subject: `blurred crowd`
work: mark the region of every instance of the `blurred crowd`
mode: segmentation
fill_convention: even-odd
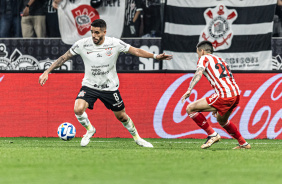
[[[25,38],[36,37],[42,38],[43,37],[60,37],[60,33],[59,31],[57,11],[52,6],[52,0],[0,0],[0,37],[21,37]]]
[[[57,4],[54,2],[58,2],[62,0],[0,0],[0,38],[13,37],[21,37],[25,38],[36,37],[60,37],[59,25],[58,23]],[[124,25],[122,37],[161,37],[162,22],[161,24],[163,9],[162,11],[161,0],[125,0],[126,2]],[[273,32],[273,37],[282,37],[282,0],[278,0],[274,17]],[[68,0],[72,2],[76,0]]]
[[[273,32],[273,37],[282,37],[282,0],[277,0],[277,4],[274,17]]]
[[[21,37],[25,38],[36,37],[40,38],[49,37],[60,37],[57,9],[59,0],[0,0],[0,38],[15,37]],[[157,37],[161,36],[161,0],[125,0],[126,4],[124,26],[122,37]],[[72,2],[76,0],[68,0]]]

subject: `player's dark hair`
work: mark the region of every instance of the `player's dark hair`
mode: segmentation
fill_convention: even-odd
[[[91,24],[91,26],[96,27],[100,27],[102,29],[106,29],[107,25],[106,27],[106,22],[102,19],[98,19],[94,20]]]
[[[212,43],[209,41],[205,41],[207,40],[203,41],[197,44],[196,48],[199,50],[203,50],[209,53],[213,53],[214,52]]]

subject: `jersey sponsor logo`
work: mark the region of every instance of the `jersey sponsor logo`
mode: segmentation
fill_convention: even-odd
[[[96,88],[101,88],[102,89],[109,88],[108,84],[104,84],[100,85],[94,84],[93,86]]]
[[[106,48],[108,49],[104,49],[106,50],[106,54],[107,56],[111,56],[113,54],[112,49],[113,48]]]
[[[219,5],[214,8],[208,8],[204,13],[204,17],[206,21],[206,26],[200,35],[199,41],[207,40],[211,42],[212,42],[213,46],[215,49],[215,51],[228,49],[231,45],[231,44],[233,37],[233,32],[231,28],[233,22],[237,19],[238,15],[236,10],[234,9],[229,9],[224,5]]]
[[[108,47],[113,46],[113,43],[109,43],[111,44],[104,44],[103,47]]]
[[[106,68],[110,66],[108,63],[107,65],[103,65],[93,66],[90,67],[94,69],[95,68]]]
[[[89,32],[91,27],[91,23],[95,20],[100,18],[98,11],[90,6],[91,5],[87,5],[83,4],[85,5],[81,5],[76,8],[72,10],[71,11],[75,20],[77,30],[79,35],[83,36],[84,35],[88,32]]]
[[[83,90],[79,92],[78,97],[84,97],[86,92]]]
[[[218,95],[217,94],[213,94],[209,99],[210,103],[211,102],[216,98],[217,98]]]
[[[94,45],[92,44],[84,44],[83,47],[92,47]]]
[[[98,53],[97,56],[98,57],[102,57],[102,54]]]
[[[113,106],[118,106],[118,107],[122,106],[123,102],[123,100],[120,101],[114,104],[111,105]]]
[[[101,75],[105,75],[109,74],[109,71],[103,71],[100,69],[91,69],[93,77],[94,76]]]

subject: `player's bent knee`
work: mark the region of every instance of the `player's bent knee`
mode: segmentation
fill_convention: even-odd
[[[84,108],[82,107],[75,107],[74,109],[74,113],[77,115],[82,115],[84,112]]]
[[[189,115],[190,114],[193,112],[193,106],[190,104],[189,104],[186,109],[186,111]]]
[[[227,120],[218,115],[217,118],[217,122],[222,126],[226,124],[228,120],[227,118]]]
[[[120,116],[116,118],[118,119],[118,120],[122,122],[126,122],[128,118],[125,116]]]
[[[117,114],[116,117],[119,121],[124,122],[126,122],[128,119],[128,115],[127,117],[126,113],[120,113],[122,114]]]
[[[218,123],[222,126],[223,126],[228,122],[226,121],[217,119]]]

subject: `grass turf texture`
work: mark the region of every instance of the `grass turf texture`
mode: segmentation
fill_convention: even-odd
[[[87,147],[80,147],[80,142],[81,138],[76,138],[70,141],[63,141],[58,138],[0,138],[0,183],[8,183],[49,184],[66,183],[70,184],[74,183],[121,184],[159,184],[157,183],[165,184],[198,183],[204,184],[255,183],[282,183],[281,170],[282,140],[247,140],[252,146],[252,150],[232,150],[236,145],[236,141],[223,139],[220,143],[214,144],[211,148],[203,150],[200,147],[205,140],[195,139],[146,139],[154,145],[154,148],[144,148],[137,146],[132,139],[110,138],[112,139],[93,138]]]

